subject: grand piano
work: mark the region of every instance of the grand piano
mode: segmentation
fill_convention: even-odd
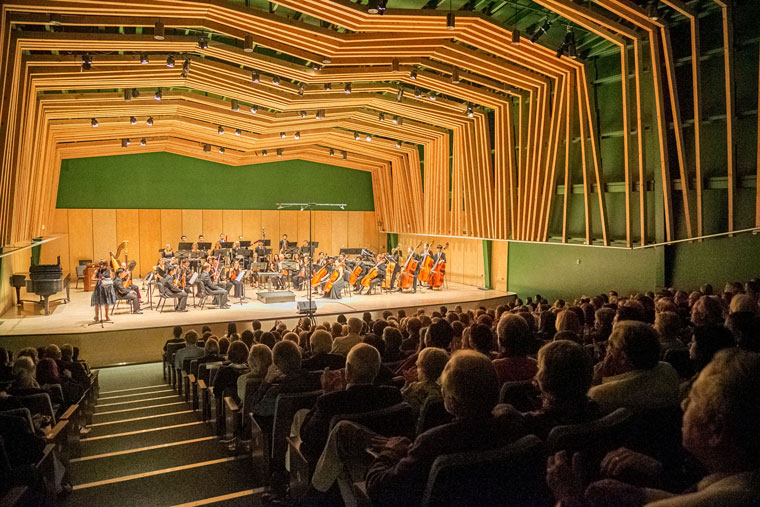
[[[54,265],[31,265],[28,275],[30,279],[26,279],[26,273],[14,273],[11,277],[11,285],[16,288],[17,304],[21,306],[22,302],[20,295],[20,288],[26,286],[27,293],[33,293],[40,296],[40,300],[33,302],[44,305],[45,314],[49,316],[49,297],[64,290],[66,291],[66,297],[62,298],[66,304],[70,301],[70,273],[64,274],[60,262],[60,257],[58,257],[58,264]]]

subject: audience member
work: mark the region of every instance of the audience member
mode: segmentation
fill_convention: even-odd
[[[325,369],[336,370],[343,368],[345,365],[346,357],[343,355],[331,353],[333,345],[333,339],[330,333],[324,330],[318,329],[312,333],[310,340],[311,357],[303,362],[302,366],[305,370],[312,371],[320,371]]]
[[[538,371],[538,366],[535,360],[529,356],[535,349],[535,344],[527,324],[521,316],[512,314],[504,314],[497,326],[497,333],[501,354],[493,362],[500,385],[507,382],[532,379]]]
[[[335,338],[333,342],[333,347],[330,353],[337,354],[346,356],[353,347],[361,342],[361,338],[359,334],[362,328],[362,321],[353,317],[348,320],[348,327],[349,333],[345,336],[340,336]]]
[[[405,384],[401,391],[404,401],[410,404],[415,414],[419,414],[420,410],[429,398],[441,398],[441,392],[438,380],[445,366],[449,359],[449,354],[445,349],[434,347],[427,347],[419,353],[416,363],[416,375],[409,375],[408,379],[405,376]],[[420,380],[415,381],[415,377]]]

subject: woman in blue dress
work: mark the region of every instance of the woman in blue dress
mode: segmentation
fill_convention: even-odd
[[[116,295],[110,269],[104,259],[99,262],[99,268],[96,274],[96,278],[97,282],[94,289],[91,299],[91,306],[95,306],[95,321],[101,321],[101,307],[103,307],[105,312],[105,321],[110,321],[108,313],[109,307],[116,302]]]

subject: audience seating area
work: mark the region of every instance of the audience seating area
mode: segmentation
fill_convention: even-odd
[[[213,435],[201,444],[243,459],[248,489],[232,499],[269,505],[477,506],[508,505],[642,505],[667,497],[672,505],[689,505],[690,494],[715,505],[755,505],[759,503],[757,437],[749,428],[759,423],[757,409],[744,398],[758,395],[760,337],[759,284],[755,281],[728,285],[717,294],[709,285],[690,293],[671,289],[625,297],[613,293],[550,303],[538,295],[499,308],[449,309],[411,314],[401,311],[316,322],[303,318],[293,330],[279,321],[269,330],[256,320],[244,331],[231,322],[224,337],[214,336],[209,329],[175,330],[161,352],[163,381],[179,396],[177,402]],[[69,460],[78,455],[80,433],[88,431],[98,394],[98,374],[75,356],[61,359],[61,350],[52,345],[41,351],[24,350],[4,360],[0,447],[5,488],[2,505],[45,504],[64,494],[77,503],[66,473]],[[692,486],[719,470],[729,454],[732,460],[731,502],[722,503],[726,489],[704,480],[694,494]],[[719,418],[742,418],[742,422],[709,440],[698,410]],[[194,506],[233,500],[207,495],[200,484]],[[59,365],[61,384],[42,383],[51,363]],[[721,449],[703,449],[719,439]],[[209,476],[209,482],[224,481],[225,476]]]

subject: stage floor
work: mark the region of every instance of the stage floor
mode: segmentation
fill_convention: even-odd
[[[90,307],[91,292],[85,292],[81,289],[71,289],[71,301],[65,304],[61,301],[50,302],[50,315],[45,316],[42,305],[26,302],[21,306],[14,306],[0,317],[0,335],[9,336],[68,334],[79,333],[93,333],[170,327],[176,325],[188,326],[220,323],[248,321],[255,319],[265,321],[277,319],[289,320],[298,318],[296,302],[264,304],[256,298],[257,290],[247,286],[246,291],[248,299],[239,304],[237,298],[230,298],[231,309],[225,310],[207,307],[202,310],[192,307],[192,297],[188,298],[188,313],[174,313],[172,300],[167,302],[165,311],[161,313],[155,310],[155,302],[158,298],[154,294],[154,311],[144,304],[143,314],[130,314],[126,303],[122,303],[112,319],[114,324],[92,325],[95,310]],[[367,311],[375,313],[388,309],[427,307],[446,305],[450,307],[460,304],[471,308],[475,302],[488,301],[489,306],[503,303],[510,294],[502,291],[486,290],[471,286],[449,282],[448,288],[443,290],[420,290],[415,294],[397,293],[354,296],[337,300],[314,298],[317,306],[316,318],[340,314],[354,314]],[[296,291],[296,301],[306,301],[306,291]],[[22,299],[37,300],[37,295],[25,295],[22,290]]]

